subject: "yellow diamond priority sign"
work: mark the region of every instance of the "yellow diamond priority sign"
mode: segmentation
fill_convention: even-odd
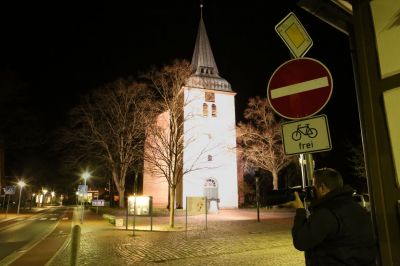
[[[275,26],[275,30],[285,43],[288,47],[295,58],[303,57],[313,44],[313,42],[303,26],[293,12],[290,12],[284,19]]]

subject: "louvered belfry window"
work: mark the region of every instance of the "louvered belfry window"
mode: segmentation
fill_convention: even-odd
[[[206,117],[208,116],[208,107],[207,103],[203,103],[203,116]]]
[[[217,115],[217,109],[215,104],[212,104],[212,117],[216,117]]]

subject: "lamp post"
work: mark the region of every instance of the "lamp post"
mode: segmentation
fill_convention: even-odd
[[[18,205],[17,214],[19,214],[20,206],[21,199],[21,195],[22,189],[26,184],[24,181],[20,180],[17,184],[18,184],[19,187],[20,185],[20,189],[19,198]]]
[[[82,175],[83,180],[84,178],[84,188],[82,204],[81,217],[81,223],[83,223],[84,213],[84,202],[86,198],[87,190],[86,182],[89,177],[90,179],[90,173],[86,171]]]
[[[42,203],[42,207],[43,207],[45,202],[46,196],[46,195],[48,191],[47,189],[42,189],[43,195]]]
[[[53,190],[51,193],[51,205],[55,204],[54,203],[55,192]]]
[[[32,202],[35,198],[35,195],[37,194],[33,193],[32,194],[32,195],[30,203],[30,209],[32,209]]]
[[[255,178],[256,184],[256,198],[257,214],[257,221],[260,222],[260,197],[259,184],[260,186],[259,181],[259,173],[257,170]]]

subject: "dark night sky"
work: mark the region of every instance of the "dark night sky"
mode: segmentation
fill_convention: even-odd
[[[83,93],[121,77],[126,77],[147,71],[152,65],[161,66],[176,58],[191,59],[200,15],[199,1],[193,0],[175,1],[132,1],[128,4],[117,1],[64,1],[0,4],[1,55],[0,60],[1,79],[9,79],[10,75],[23,84],[26,108],[38,116],[46,134],[63,124],[66,112],[76,104]],[[359,125],[350,55],[347,36],[297,7],[293,1],[252,1],[238,2],[205,0],[203,15],[212,49],[221,76],[228,80],[236,93],[237,117],[240,118],[248,98],[257,95],[265,97],[268,80],[275,69],[290,58],[289,51],[274,30],[274,26],[291,11],[295,13],[307,30],[315,44],[306,55],[324,63],[332,72],[334,87],[332,98],[322,112],[328,115],[332,137],[333,151],[320,156],[317,166],[326,164],[344,169],[345,151],[344,141],[359,142]],[[52,159],[43,155],[51,141],[47,141],[35,152],[37,158]],[[41,169],[43,175],[52,176],[49,172],[54,170]]]

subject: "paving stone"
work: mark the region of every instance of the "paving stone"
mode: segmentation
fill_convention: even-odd
[[[79,261],[78,265],[210,265],[272,265],[276,266],[297,265],[304,265],[304,255],[293,247],[290,232],[293,214],[280,215],[264,213],[260,224],[252,218],[253,212],[243,213],[239,210],[227,212],[226,219],[216,216],[209,218],[206,232],[204,221],[201,217],[191,218],[191,224],[189,232],[181,231],[166,232],[154,231],[135,231],[134,237],[132,230],[119,230],[112,226],[109,226],[105,220],[91,221],[89,216],[82,227],[82,231]],[[69,261],[71,246],[67,245],[52,261],[50,265],[70,265]],[[183,229],[182,221],[185,217],[177,217],[177,222]],[[138,227],[142,223],[139,218]]]

